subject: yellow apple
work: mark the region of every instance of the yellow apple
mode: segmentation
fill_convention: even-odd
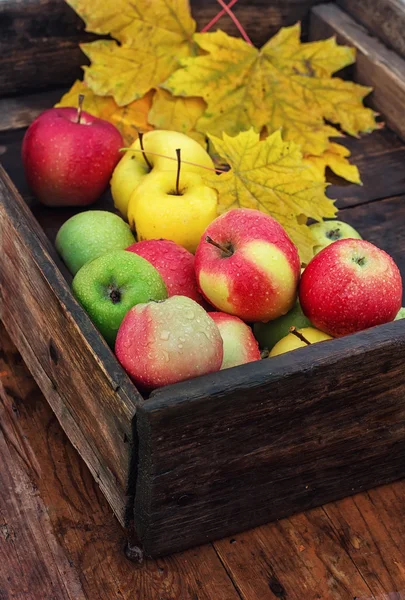
[[[126,219],[128,206],[131,195],[139,183],[152,172],[170,171],[175,173],[177,169],[176,149],[180,148],[182,164],[181,168],[183,173],[188,172],[197,173],[202,175],[207,173],[207,169],[215,169],[212,159],[199,143],[182,133],[164,130],[154,130],[143,135],[142,142],[147,160],[152,168],[150,169],[141,150],[140,140],[138,138],[130,148],[134,148],[137,152],[126,151],[113,173],[111,181],[111,188],[114,204]],[[189,161],[196,164],[187,164]]]
[[[302,340],[294,334],[290,333],[279,341],[272,349],[269,356],[271,357],[279,355],[301,347],[306,347],[307,345],[332,339],[332,337],[325,333],[312,327],[307,327],[297,330],[299,334],[301,334],[309,344]]]
[[[176,173],[172,171],[154,171],[144,178],[131,195],[128,207],[128,218],[131,228],[135,229],[139,240],[143,240],[163,238],[174,241],[191,252],[195,251],[202,235],[207,227],[217,217],[217,192],[204,184],[202,178],[196,173],[182,172],[179,185],[179,194],[176,193]]]

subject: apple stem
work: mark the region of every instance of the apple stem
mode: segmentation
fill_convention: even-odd
[[[289,330],[290,332],[307,345],[311,345],[311,342],[301,333],[297,330],[295,326],[291,326]]]
[[[213,168],[198,164],[193,162],[187,161],[183,159],[181,163],[185,164],[198,167],[205,170],[221,174],[229,171],[229,168]],[[148,152],[149,155],[164,158],[169,160],[178,161],[175,157],[153,152],[149,151]],[[133,148],[128,148],[124,147],[120,148],[120,152],[138,152],[142,153],[144,151]],[[139,134],[139,136],[144,134]]]
[[[205,241],[209,243],[222,251],[225,255],[230,256],[232,256],[233,252],[224,246],[213,240],[210,236],[206,236]]]
[[[145,135],[141,132],[139,132],[138,136],[139,138],[142,154],[145,161],[145,162],[150,170],[152,170],[153,167],[152,166],[146,155],[144,148],[143,141],[143,135]]]
[[[181,149],[179,148],[176,149],[177,161],[177,167],[176,186],[176,195],[182,195],[180,194],[179,185],[180,178],[181,162]]]
[[[84,98],[85,98],[84,94],[79,94],[78,97],[77,119],[76,122],[78,124],[80,124],[83,107]]]

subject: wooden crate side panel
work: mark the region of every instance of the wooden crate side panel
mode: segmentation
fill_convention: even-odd
[[[70,86],[76,78],[82,77],[81,66],[89,63],[79,47],[79,41],[91,41],[94,37],[84,31],[84,23],[67,3],[62,0],[7,0],[0,3],[0,96],[60,86]],[[290,25],[299,20],[303,20],[303,27],[306,32],[309,8],[321,0],[254,0],[240,0],[233,10],[247,31],[253,42],[259,46],[266,42],[281,26]],[[222,9],[216,0],[191,0],[191,12],[197,22],[197,31],[201,30]],[[220,28],[235,36],[240,35],[231,18],[225,15],[213,29]]]
[[[99,482],[119,519],[123,522],[122,508],[126,501],[129,462],[132,445],[132,420],[140,397],[89,320],[71,294],[67,284],[58,271],[46,249],[47,241],[36,236],[37,223],[3,171],[0,176],[0,315],[24,355],[33,368],[33,374],[49,400],[62,425]],[[50,381],[54,392],[48,395]]]
[[[399,478],[405,474],[405,321],[371,329],[351,337],[317,345],[272,359],[233,369],[158,391],[138,412],[137,419],[140,443],[135,518],[136,528],[146,552],[155,556],[172,552],[264,523]]]
[[[346,44],[356,48],[356,62],[354,66],[354,80],[364,85],[373,87],[373,91],[369,98],[371,103],[382,115],[386,123],[405,140],[405,117],[404,113],[405,99],[405,60],[389,49],[381,42],[366,31],[363,26],[333,4],[326,4],[312,8],[310,23],[310,39],[318,40],[335,34],[338,42]]]
[[[405,5],[403,0],[337,0],[337,3],[346,11],[389,46],[405,58]]]

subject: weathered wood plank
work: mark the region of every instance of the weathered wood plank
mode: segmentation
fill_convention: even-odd
[[[69,442],[40,391],[0,323],[0,484],[0,596],[1,600],[113,600],[132,600],[136,597],[149,600],[175,599],[194,600],[238,600],[239,596],[212,547],[207,546],[156,562],[146,561],[141,567],[130,562],[124,557],[125,533],[117,522],[88,469]]]
[[[396,51],[405,59],[405,39],[404,35],[405,25],[405,4],[404,0],[374,0],[371,2],[368,0],[337,0],[337,3],[346,11],[373,33],[377,35],[383,42]]]
[[[357,139],[348,137],[337,140],[348,147],[352,153],[350,161],[358,166],[363,185],[350,184],[342,179],[338,178],[329,171],[328,176],[332,184],[327,190],[327,196],[336,199],[337,208],[342,208],[370,202],[388,197],[405,193],[405,178],[403,168],[405,161],[405,145],[388,127]]]
[[[348,552],[343,548],[338,534],[323,508],[317,508],[255,529],[249,532],[215,542],[214,546],[243,597],[247,599],[290,600],[351,600],[360,596],[371,599],[371,588],[357,568]],[[391,586],[385,590],[390,591],[395,588]],[[366,563],[368,558],[362,554]]]
[[[333,4],[326,4],[315,7],[311,12],[310,29],[310,38],[317,40],[336,34],[338,42],[347,44],[356,48],[357,52],[356,62],[354,66],[354,79],[361,84],[372,86],[374,90],[370,97],[370,103],[382,114],[384,119],[395,132],[405,139],[405,119],[404,115],[405,97],[405,60],[389,49],[381,42],[372,36],[358,23],[348,15]]]
[[[405,476],[405,381],[403,377],[405,344],[405,321],[398,321],[324,344],[319,344],[264,361],[243,366],[156,391],[136,414],[140,442],[138,482],[135,505],[136,528],[147,553],[163,554],[238,531]]]
[[[54,90],[30,94],[26,94],[19,96],[3,98],[0,99],[0,131],[5,131],[28,127],[36,117],[45,110],[52,107],[56,103],[57,103],[66,90],[66,88],[58,88]]]
[[[84,23],[63,0],[0,0],[0,95],[10,95],[29,91],[69,85],[81,74],[80,66],[88,62],[78,46],[80,41],[89,41],[94,37],[84,31]],[[303,20],[304,34],[307,29],[309,8],[320,0],[275,0],[270,3],[266,0],[240,0],[233,9],[255,44],[262,45],[282,26],[292,24],[299,20]],[[215,0],[190,0],[192,13],[197,22],[198,31],[204,26],[222,9]],[[225,15],[213,29],[219,27],[233,35],[240,35],[231,18]]]
[[[405,553],[405,503],[405,482],[401,481],[393,488],[385,486],[370,491],[352,498],[347,498],[338,503],[332,503],[325,506],[324,510],[336,532],[341,545],[349,554],[353,563],[369,586],[371,598],[396,598],[400,599],[405,589],[405,567],[403,558]],[[356,596],[362,595],[357,591]]]
[[[128,482],[129,460],[133,447],[131,422],[141,398],[84,312],[75,302],[66,282],[58,270],[53,259],[57,260],[53,249],[5,173],[0,171],[0,316],[15,337],[39,384],[48,398],[63,426],[88,464],[121,522],[125,519],[124,508],[127,502],[131,503],[134,481]]]

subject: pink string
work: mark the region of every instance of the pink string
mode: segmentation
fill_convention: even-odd
[[[240,22],[237,18],[232,12],[231,8],[238,0],[232,0],[227,6],[223,0],[217,0],[223,10],[206,26],[204,28],[201,32],[206,32],[213,24],[217,22],[218,19],[226,13],[230,16],[233,21],[241,34],[243,38],[248,44],[254,46]]]
[[[218,20],[224,15],[226,14],[226,10],[222,9],[202,30],[201,28],[201,32],[206,32],[213,27]],[[230,0],[232,1],[228,4],[228,8],[230,9],[238,0]]]

